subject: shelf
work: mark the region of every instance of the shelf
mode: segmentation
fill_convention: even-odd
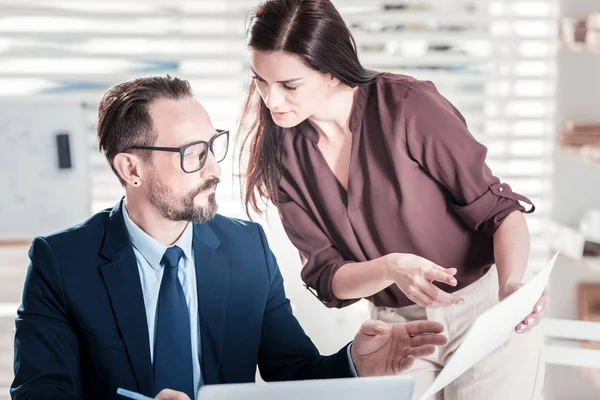
[[[589,163],[596,164],[600,165],[600,147],[585,146],[577,147],[561,147],[557,146],[556,151],[562,153]]]
[[[600,350],[594,350],[578,348],[574,348],[552,345],[545,345],[545,354],[544,356],[546,364],[575,367],[592,368],[600,368]]]
[[[589,341],[596,341],[600,342],[600,322],[578,320],[560,319],[547,317],[542,320],[541,325],[540,325],[546,337],[550,337],[556,339],[582,340]]]
[[[600,270],[600,257],[584,256],[581,260],[582,263],[586,265],[594,268],[598,268],[599,272]]]
[[[600,274],[600,257],[595,257],[585,256],[579,259],[566,255],[561,251],[560,255],[565,258],[574,263],[589,270],[591,272]]]
[[[19,308],[20,304],[16,303],[8,303],[0,302],[0,318],[15,318],[17,313],[17,309]]]
[[[600,54],[600,48],[596,47],[590,47],[584,43],[580,43],[568,44],[562,43],[558,46],[561,51],[565,51],[577,53]]]

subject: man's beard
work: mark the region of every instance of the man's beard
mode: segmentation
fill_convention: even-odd
[[[194,202],[195,198],[201,193],[211,189],[215,188],[220,181],[219,178],[211,178],[199,187],[186,195],[179,198],[176,198],[171,189],[161,181],[157,179],[149,179],[149,200],[152,205],[157,208],[164,218],[175,221],[189,221],[201,224],[212,220],[217,213],[218,209],[214,192],[208,196],[208,204],[204,206],[197,206]]]

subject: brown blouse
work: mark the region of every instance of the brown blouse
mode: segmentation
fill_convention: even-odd
[[[416,254],[447,268],[457,268],[457,287],[442,285],[443,290],[450,292],[463,288],[480,278],[494,262],[492,235],[506,216],[514,210],[525,211],[517,200],[532,203],[493,175],[485,162],[487,149],[471,135],[461,114],[440,94],[432,83],[397,74],[381,74],[374,83],[359,88],[349,121],[352,138],[348,191],[343,188],[329,167],[318,147],[318,132],[306,121],[294,128],[284,129],[282,160],[283,172],[277,204],[286,233],[300,253],[303,264],[301,276],[309,288],[314,289],[319,299],[329,307],[344,307],[359,300],[341,300],[334,297],[332,290],[332,279],[337,269],[346,263],[368,261],[394,252]],[[376,306],[400,307],[413,304],[395,284],[369,298]]]

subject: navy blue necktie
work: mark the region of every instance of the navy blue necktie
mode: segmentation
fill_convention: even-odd
[[[156,394],[166,388],[184,392],[193,400],[195,396],[194,389],[190,325],[190,317],[182,286],[178,278],[178,264],[183,252],[181,248],[174,246],[167,249],[163,257],[164,270],[159,293],[156,314],[156,325],[154,355],[154,386]]]

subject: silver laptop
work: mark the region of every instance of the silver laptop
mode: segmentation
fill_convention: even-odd
[[[408,376],[394,376],[390,377],[354,378],[277,382],[262,384],[247,383],[239,384],[215,385],[202,386],[197,395],[197,400],[241,400],[331,400],[335,399],[354,400],[411,400],[414,384],[414,379]]]

